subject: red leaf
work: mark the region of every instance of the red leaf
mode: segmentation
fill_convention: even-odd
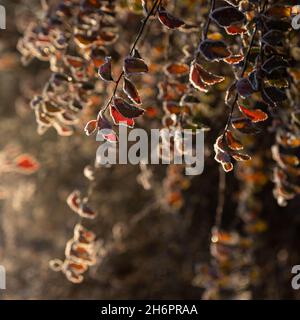
[[[205,70],[200,64],[196,63],[195,62],[195,66],[199,73],[201,80],[207,85],[214,85],[220,83],[226,79],[222,76],[219,76]]]
[[[199,69],[197,68],[195,63],[192,63],[191,65],[189,79],[191,84],[197,89],[202,92],[208,92],[207,86],[205,84],[202,80],[200,74]]]
[[[189,67],[187,64],[183,63],[170,63],[165,67],[165,71],[168,76],[179,77],[185,75],[187,75],[189,72]]]
[[[226,44],[222,41],[210,40],[209,39],[202,41],[200,44],[199,49],[201,53],[207,60],[212,61],[218,61],[227,58],[231,56],[231,53]]]
[[[148,72],[148,67],[146,64],[143,59],[138,58],[129,56],[130,57],[125,58],[124,61],[124,70],[126,74],[144,73]]]
[[[229,57],[224,59],[225,62],[232,65],[237,64],[244,60],[244,55],[240,54],[236,55],[233,55]]]
[[[231,131],[227,130],[225,136],[226,136],[226,140],[228,147],[232,150],[242,150],[243,148],[243,146],[240,141],[237,140],[233,135]]]
[[[140,108],[137,107],[128,103],[124,100],[122,98],[116,97],[113,100],[113,105],[123,117],[131,119],[136,118],[140,116],[144,113],[144,109]]]
[[[86,125],[84,129],[85,132],[87,136],[89,136],[94,133],[95,133],[96,130],[98,126],[98,121],[96,120],[90,120]]]
[[[225,28],[225,29],[227,33],[227,34],[232,35],[243,34],[247,32],[247,29],[243,27],[241,27],[237,25],[232,25]]]
[[[123,89],[124,91],[130,99],[130,100],[136,104],[140,105],[142,103],[138,91],[134,85],[130,80],[125,77],[124,76]]]
[[[243,114],[253,122],[255,123],[265,121],[268,117],[268,115],[260,109],[253,109],[251,110],[241,105],[239,105],[239,108]]]
[[[111,57],[105,57],[105,63],[100,66],[98,72],[99,75],[102,80],[107,81],[114,81],[112,77],[111,64]]]
[[[40,165],[39,164],[35,158],[34,158],[30,155],[26,154],[22,154],[15,159],[15,164],[18,170],[22,171],[24,173],[28,173],[28,174],[36,172],[39,168]]]
[[[170,29],[175,29],[180,27],[185,24],[184,23],[182,20],[172,15],[166,11],[164,7],[160,7],[160,8],[158,12],[159,17],[159,21],[164,25]]]
[[[134,119],[130,119],[125,117],[113,106],[111,106],[110,109],[110,113],[113,120],[116,125],[124,125],[131,128],[134,127],[135,122]]]
[[[74,190],[68,197],[66,201],[67,201],[68,206],[75,212],[79,212],[81,200],[80,196],[80,192],[78,190]]]

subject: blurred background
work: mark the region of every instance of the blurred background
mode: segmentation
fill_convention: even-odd
[[[87,137],[83,130],[86,122],[95,114],[109,89],[99,86],[99,99],[81,112],[79,123],[71,136],[61,136],[52,128],[42,135],[38,134],[35,116],[29,101],[42,91],[51,74],[49,62],[33,59],[26,67],[21,64],[21,55],[16,46],[31,21],[43,20],[45,1],[8,0],[0,3],[5,6],[7,15],[7,30],[0,30],[0,160],[2,168],[0,172],[0,263],[7,269],[7,290],[0,292],[0,299],[201,299],[206,292],[214,291],[208,298],[296,299],[300,297],[299,292],[292,289],[290,284],[292,266],[300,263],[300,199],[296,197],[285,207],[279,207],[272,193],[273,184],[270,179],[264,180],[259,189],[255,191],[255,201],[259,205],[260,219],[264,222],[261,234],[253,236],[255,244],[250,248],[251,257],[246,266],[228,266],[222,279],[232,284],[227,286],[218,282],[219,287],[225,286],[218,295],[214,290],[217,281],[210,247],[211,229],[214,224],[218,198],[219,168],[213,157],[212,146],[226,119],[223,109],[217,107],[218,93],[209,97],[203,103],[217,104],[204,110],[203,121],[215,128],[205,134],[207,147],[204,173],[185,182],[188,186],[181,189],[183,201],[169,201],[170,209],[156,204],[167,198],[166,181],[167,168],[163,166],[152,168],[153,181],[151,190],[145,190],[137,180],[141,171],[139,166],[117,165],[110,168],[100,167],[95,170],[95,184],[90,200],[98,215],[95,220],[85,222],[85,226],[97,234],[104,244],[104,256],[86,272],[83,283],[77,284],[70,283],[63,274],[52,271],[49,267],[49,260],[56,258],[63,259],[66,242],[72,237],[74,226],[78,221],[78,216],[67,206],[66,199],[74,189],[87,190],[90,181],[83,176],[83,170],[87,165],[94,166],[95,156],[98,144],[93,137]],[[241,222],[236,222],[237,213],[246,200],[241,194],[246,182],[237,171],[233,174],[227,174],[223,218],[224,229],[233,232],[244,229]],[[123,10],[117,11],[117,22],[122,31],[115,45],[108,48],[116,60],[125,54],[133,40],[142,16],[134,11],[134,6],[123,1]],[[257,163],[264,161],[261,169],[268,178],[273,164],[268,149],[274,138],[270,132],[249,143],[258,155]],[[141,51],[149,61],[156,52],[148,51],[166,36],[154,21],[148,31],[152,34],[148,43],[143,37],[145,45]],[[20,164],[19,170],[7,170],[6,163],[25,153],[33,168],[32,172]],[[151,89],[156,80],[150,77],[145,80],[147,87],[143,91],[146,107],[155,106],[160,110],[159,102],[147,98],[157,89]],[[157,127],[157,120],[147,117],[140,125]],[[171,40],[175,46],[175,51],[182,46],[176,36]],[[190,0],[191,6],[202,5],[201,1],[196,4]]]

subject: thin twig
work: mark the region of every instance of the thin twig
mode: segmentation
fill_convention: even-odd
[[[207,21],[203,30],[202,37],[202,41],[206,39],[208,34],[209,28],[211,21],[210,15],[213,10],[215,9],[215,0],[211,0],[211,3],[209,15],[207,19]]]
[[[219,175],[218,194],[218,203],[216,211],[215,224],[216,227],[219,228],[221,227],[222,218],[224,209],[225,199],[226,179],[226,174],[222,167],[220,165],[219,167]]]

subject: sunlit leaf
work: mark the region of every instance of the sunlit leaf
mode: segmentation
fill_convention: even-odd
[[[172,15],[168,12],[167,12],[165,8],[161,6],[158,11],[159,21],[168,28],[171,29],[175,29],[180,27],[184,25],[184,22],[180,19]]]
[[[124,92],[126,93],[130,100],[136,104],[140,105],[142,103],[141,100],[140,96],[138,92],[138,91],[134,85],[128,78],[124,77],[123,88]]]
[[[264,121],[268,118],[268,115],[260,109],[252,109],[252,110],[247,108],[242,105],[239,105],[239,108],[243,114],[253,122],[255,123],[259,122]]]
[[[199,46],[199,50],[201,53],[207,60],[212,61],[218,61],[227,58],[231,56],[231,53],[227,46],[223,41],[205,40],[201,42]]]
[[[89,136],[94,133],[96,132],[98,125],[98,121],[96,120],[90,120],[86,125],[84,129],[85,132],[87,136]]]
[[[102,80],[107,81],[114,81],[112,76],[111,65],[111,57],[105,57],[105,63],[100,66],[98,72],[99,75]]]
[[[123,125],[128,127],[133,128],[135,123],[134,119],[130,118],[127,118],[122,115],[114,106],[111,106],[110,109],[110,113],[113,120],[116,125]]]
[[[145,72],[148,72],[148,67],[144,61],[143,59],[133,57],[129,56],[130,57],[125,58],[124,63],[124,70],[126,74],[147,73]]]
[[[189,73],[189,67],[187,64],[181,63],[170,63],[165,67],[165,71],[168,76],[178,77],[186,75]]]
[[[243,146],[240,141],[237,140],[233,135],[231,131],[227,130],[225,134],[226,138],[226,141],[228,146],[231,150],[235,150],[235,151],[244,149],[243,148]]]
[[[120,114],[126,118],[130,118],[130,119],[139,117],[140,116],[144,113],[144,109],[140,108],[137,107],[128,103],[123,99],[118,97],[114,97],[113,102],[113,106],[118,110]]]

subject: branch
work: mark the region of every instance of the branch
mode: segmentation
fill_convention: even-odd
[[[211,13],[215,8],[215,0],[211,0],[211,4],[209,14],[207,21],[203,30],[202,37],[202,41],[206,39],[208,34],[209,28],[211,21],[210,15]]]
[[[219,166],[219,176],[218,195],[218,203],[216,211],[215,224],[216,227],[220,229],[221,225],[223,213],[225,201],[225,197],[226,181],[226,174],[225,172],[221,166]]]
[[[243,68],[241,73],[240,78],[243,78],[244,75],[248,65],[248,61],[250,56],[251,50],[254,44],[256,33],[257,35],[257,25],[256,25],[253,33],[251,39],[250,43],[246,56],[245,56]],[[238,93],[236,93],[233,101],[231,105],[229,116],[223,133],[223,139],[229,127],[231,122],[235,105],[238,100]]]
[[[146,25],[149,19],[154,12],[156,13],[155,9],[158,8],[162,0],[156,0],[151,9],[144,20],[142,20],[142,24],[140,29],[133,44],[129,53],[129,55],[132,55],[142,35]],[[119,84],[122,79],[124,75],[124,71],[122,71],[119,76],[115,82],[115,84],[113,92],[110,98],[104,108],[103,108],[99,111],[97,119],[98,119],[102,116],[100,115],[105,112],[110,105],[117,91]]]

